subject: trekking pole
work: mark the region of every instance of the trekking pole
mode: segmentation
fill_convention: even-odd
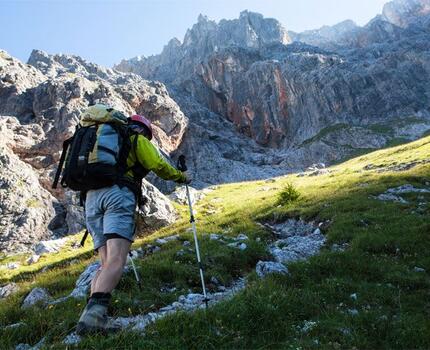
[[[139,287],[139,290],[142,290],[142,287],[141,282],[139,277],[133,260],[133,256],[131,251],[130,250],[129,255],[130,259],[134,273],[135,277]]]
[[[199,247],[197,236],[197,233],[195,221],[192,205],[189,189],[187,184],[185,184],[190,214],[190,224],[191,222],[193,232],[195,245],[198,264],[199,266],[201,282],[204,296],[204,300],[206,308],[208,308],[208,303],[209,299],[207,297],[203,271],[203,265],[201,262]],[[187,169],[184,155],[181,155],[178,160],[178,169],[182,171],[186,171]]]

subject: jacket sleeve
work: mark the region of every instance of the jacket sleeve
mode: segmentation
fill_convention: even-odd
[[[178,182],[185,182],[185,177],[182,172],[178,170],[172,166],[162,157],[160,153],[157,149],[148,139],[143,136],[139,135],[137,140],[136,155],[138,162],[145,168],[150,171],[152,171],[158,176],[166,180],[172,180]]]

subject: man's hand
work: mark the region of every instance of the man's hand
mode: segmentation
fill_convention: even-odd
[[[193,178],[193,174],[189,171],[186,171],[181,174],[183,174],[185,178],[184,183],[186,184],[190,184],[192,182]]]

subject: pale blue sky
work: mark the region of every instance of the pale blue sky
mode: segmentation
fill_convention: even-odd
[[[317,28],[325,24],[331,25],[346,19],[352,19],[362,26],[381,11],[386,0],[220,0],[215,1],[205,0],[82,0],[0,0],[0,47],[19,59],[26,61],[32,49],[36,48],[52,53],[67,53],[76,54],[93,62],[107,66],[111,66],[122,59],[140,55],[158,54],[171,37],[178,37],[181,41],[187,29],[195,23],[200,12],[215,20],[237,18],[243,9],[262,13],[266,17],[276,18],[289,30],[300,31]]]

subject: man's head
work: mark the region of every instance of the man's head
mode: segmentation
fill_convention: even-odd
[[[152,128],[151,123],[148,119],[141,115],[133,115],[130,119],[130,124],[133,130],[140,134],[144,135],[144,136],[150,140],[152,139]]]

